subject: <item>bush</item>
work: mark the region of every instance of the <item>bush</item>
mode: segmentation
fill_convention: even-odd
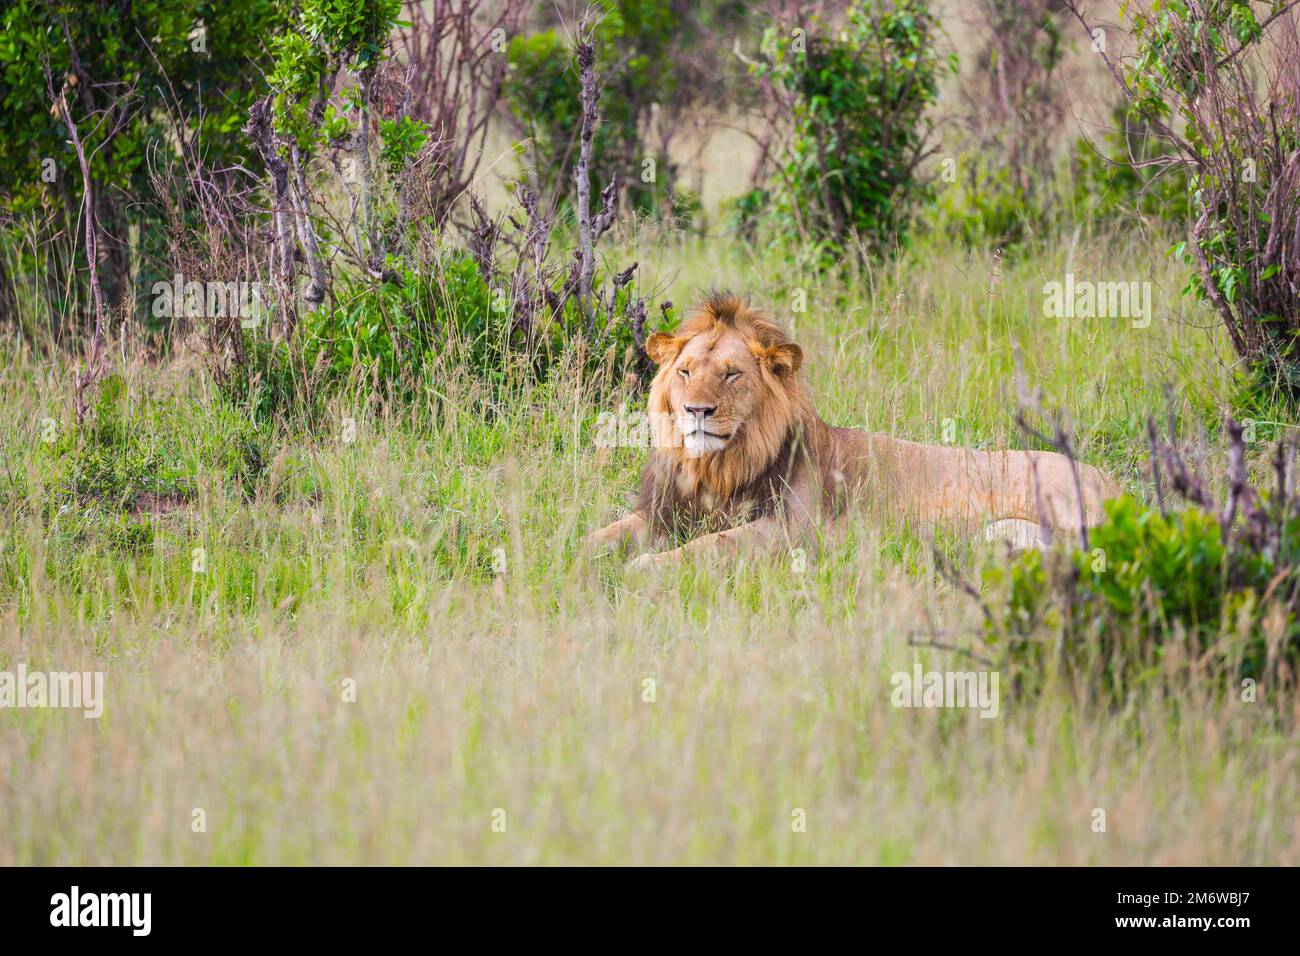
[[[923,115],[936,98],[940,63],[935,44],[936,22],[924,0],[901,0],[897,3],[871,2],[850,6],[844,31],[814,28],[787,37],[771,26],[764,35],[762,50],[766,61],[753,64],[753,75],[768,82],[789,104],[792,134],[781,151],[779,175],[772,188],[778,220],[809,238],[825,241],[830,254],[854,238],[878,252],[903,239],[914,204],[928,192],[917,175],[928,134]]]
[[[670,0],[620,0],[612,5],[591,30],[598,61],[611,69],[601,88],[602,113],[593,144],[593,172],[604,182],[616,176],[634,209],[659,215],[675,207],[673,166],[664,151],[642,142],[652,105],[673,103],[678,91],[673,55],[681,18]],[[573,187],[569,171],[577,154],[582,115],[573,45],[555,29],[513,38],[509,49],[510,69],[504,92],[512,115],[534,143],[534,187],[542,196],[568,196]]]
[[[1300,659],[1300,505],[1287,494],[1289,451],[1278,448],[1276,489],[1267,494],[1246,484],[1241,427],[1229,423],[1233,446],[1229,502],[1219,509],[1173,447],[1152,437],[1157,486],[1163,466],[1174,490],[1190,504],[1176,513],[1143,504],[1127,495],[1106,503],[1106,522],[1091,530],[1086,544],[1048,552],[1029,551],[1004,564],[990,564],[983,572],[986,643],[1003,649],[1020,674],[1036,674],[1057,649],[1067,670],[1088,675],[1112,691],[1154,670],[1171,651],[1222,676],[1263,678],[1292,672]],[[1044,630],[1061,641],[1043,640]]]
[[[980,42],[972,74],[959,84],[963,150],[950,158],[954,164],[938,197],[942,227],[960,233],[968,243],[1006,246],[1049,230],[1057,214],[1053,149],[1055,136],[1066,114],[1057,73],[1065,51],[1055,19],[1055,0],[983,0],[970,6],[969,21]]]
[[[216,5],[204,0],[142,0],[128,4],[88,4],[57,0],[15,0],[0,11],[0,214],[38,209],[51,223],[49,242],[62,247],[49,254],[68,275],[84,275],[86,264],[77,226],[82,216],[82,179],[67,128],[52,112],[45,68],[47,62],[56,94],[65,97],[72,117],[82,128],[95,198],[95,220],[99,230],[99,279],[110,307],[129,301],[132,283],[144,291],[155,277],[149,270],[150,257],[166,250],[154,210],[146,203],[125,201],[149,193],[149,158],[180,158],[182,139],[217,169],[237,166],[245,144],[238,132],[267,62],[261,38],[274,33],[284,19],[283,5],[273,0]],[[8,287],[45,264],[36,253],[9,276],[0,268],[0,313],[24,294]],[[80,331],[67,317],[85,313],[70,307],[61,281],[33,290],[50,300],[50,314]],[[138,229],[142,249],[131,249],[125,237]],[[77,307],[86,299],[84,294],[71,299]],[[62,267],[71,257],[77,269]]]
[[[417,388],[422,369],[441,351],[452,351],[458,344],[466,346],[476,372],[485,372],[492,364],[493,315],[490,292],[471,259],[465,256],[448,259],[439,269],[422,273],[409,268],[379,283],[347,278],[340,282],[337,304],[320,307],[306,314],[301,324],[305,367],[325,369],[329,378],[336,383],[359,377],[402,392]]]
[[[449,256],[428,271],[406,270],[379,284],[343,279],[338,305],[320,307],[306,314],[302,322],[302,367],[312,372],[314,385],[329,393],[346,384],[372,383],[378,391],[400,399],[420,395],[434,364],[452,365],[493,386],[546,379],[565,354],[578,354],[589,373],[611,365],[616,373],[634,368],[640,351],[634,319],[645,311],[628,283],[614,284],[607,297],[596,297],[592,314],[585,316],[577,296],[557,297],[553,304],[529,308],[511,296],[515,278],[464,253]]]
[[[255,335],[238,334],[248,364],[220,374],[228,395],[244,402],[259,420],[293,409],[311,417],[323,408],[321,399],[345,388],[367,388],[380,398],[409,399],[423,395],[435,368],[456,368],[493,387],[545,380],[564,357],[575,356],[586,371],[633,372],[643,378],[649,364],[644,352],[646,302],[635,293],[636,263],[618,272],[597,261],[598,244],[615,223],[616,185],[610,181],[601,189],[599,207],[576,208],[576,247],[562,266],[553,254],[554,210],[543,206],[534,192],[520,185],[515,191],[519,209],[496,220],[488,217],[477,197],[470,195],[471,222],[463,225],[464,251],[437,237],[416,257],[406,245],[402,253],[368,261],[366,271],[340,271],[331,295],[318,301],[296,324],[286,346],[259,347]],[[427,128],[404,117],[377,123],[383,137],[378,156],[385,173],[394,179],[426,140]],[[594,45],[586,36],[577,44],[579,110],[597,133],[604,128],[596,121],[598,90]],[[302,132],[313,143],[337,124],[327,116],[318,124],[308,112]],[[577,166],[590,172],[592,141],[581,143]],[[264,134],[264,157],[277,155]],[[294,116],[292,96],[282,104]]]

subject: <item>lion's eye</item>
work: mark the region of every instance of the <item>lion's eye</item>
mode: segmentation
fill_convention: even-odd
[[[729,382],[734,380],[742,374],[739,370],[734,370],[724,374],[724,382]]]
[[[683,368],[679,370],[679,374],[685,379],[690,379],[690,373],[688,369]]]

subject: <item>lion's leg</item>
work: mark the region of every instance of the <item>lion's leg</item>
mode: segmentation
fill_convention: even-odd
[[[1050,532],[1037,522],[1023,519],[1012,518],[993,520],[986,524],[984,530],[984,541],[991,543],[1005,543],[1015,550],[1020,551],[1033,549],[1046,550],[1050,539]]]
[[[1077,531],[1081,525],[1094,526],[1104,519],[1103,502],[1123,492],[1111,477],[1091,466],[1052,452],[1003,451],[987,454],[986,480],[987,506],[995,519],[1016,518],[1034,521],[1059,531]]]
[[[626,548],[630,545],[643,543],[648,537],[649,526],[647,521],[642,515],[632,512],[622,518],[590,534],[588,538],[589,544],[598,548],[615,549]]]
[[[628,568],[641,568],[679,563],[689,555],[701,556],[707,554],[734,554],[742,550],[750,551],[773,547],[788,540],[787,527],[774,517],[764,517],[732,529],[700,536],[679,547],[663,552],[642,554],[628,564]]]

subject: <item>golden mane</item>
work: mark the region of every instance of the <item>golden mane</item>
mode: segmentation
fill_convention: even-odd
[[[757,407],[732,442],[720,452],[696,458],[688,456],[677,433],[668,396],[672,362],[663,362],[649,390],[648,408],[655,433],[656,472],[673,486],[667,490],[674,497],[691,498],[705,492],[723,501],[739,492],[743,493],[770,472],[787,451],[800,428],[818,420],[795,367],[780,376],[764,366],[760,377],[748,380],[748,387],[758,390]],[[719,337],[731,331],[741,335],[756,358],[793,343],[788,334],[766,315],[749,307],[742,298],[717,292],[706,299],[672,337],[676,351],[699,335]]]

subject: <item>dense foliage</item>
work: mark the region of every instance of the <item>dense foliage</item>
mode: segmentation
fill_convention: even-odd
[[[691,38],[683,32],[689,6],[673,0],[617,0],[606,8],[592,29],[598,61],[610,67],[602,91],[602,122],[594,137],[593,169],[604,181],[617,176],[634,208],[653,213],[667,213],[683,200],[674,196],[674,166],[663,148],[650,139],[651,110],[660,105],[667,107],[686,92],[679,87],[680,46]],[[582,113],[573,46],[559,29],[554,28],[514,37],[509,47],[510,69],[506,90],[510,111],[531,143],[529,164],[536,188],[543,195],[569,195],[573,187],[568,171],[577,152]]]
[[[231,4],[192,0],[142,0],[130,3],[15,0],[0,11],[0,222],[25,222],[45,235],[60,235],[74,266],[69,275],[78,280],[71,288],[40,290],[57,298],[49,313],[53,321],[73,323],[85,299],[79,287],[85,276],[84,254],[74,240],[83,189],[79,164],[66,127],[52,106],[64,97],[82,129],[96,200],[96,217],[102,228],[100,279],[110,305],[124,300],[133,282],[145,290],[159,273],[152,268],[167,243],[153,206],[127,197],[149,197],[149,165],[161,162],[158,151],[178,156],[183,142],[217,168],[227,168],[245,156],[246,143],[239,134],[268,64],[263,41],[285,23],[282,5],[274,0],[253,0]],[[0,301],[16,299],[14,285],[28,280],[38,264],[30,253],[0,268]],[[124,240],[132,229],[140,229],[140,243],[135,248]]]
[[[1171,654],[1184,666],[1207,667],[1213,674],[1258,679],[1292,673],[1300,661],[1300,508],[1290,490],[1289,451],[1281,445],[1275,458],[1276,487],[1268,492],[1251,486],[1246,478],[1241,427],[1230,422],[1232,471],[1227,502],[1221,508],[1171,445],[1152,440],[1157,482],[1163,462],[1174,491],[1187,501],[1179,511],[1168,511],[1163,500],[1152,507],[1127,494],[1106,503],[1106,521],[1090,531],[1086,539],[1049,552],[1032,549],[1010,561],[987,565],[983,572],[986,641],[1005,650],[1011,662],[1037,669],[1055,654],[1072,670],[1097,673],[1112,690],[1166,665]],[[1045,626],[1060,642],[1038,638]]]
[[[927,141],[926,113],[937,97],[941,61],[935,44],[936,20],[924,0],[906,0],[898,3],[861,3],[850,6],[843,29],[837,31],[819,26],[785,35],[775,26],[765,31],[762,48],[765,59],[751,67],[757,78],[768,78],[790,98],[793,130],[781,160],[779,187],[773,195],[777,214],[806,237],[834,248],[856,238],[873,250],[882,251],[904,236],[914,205],[926,194],[919,172]]]

